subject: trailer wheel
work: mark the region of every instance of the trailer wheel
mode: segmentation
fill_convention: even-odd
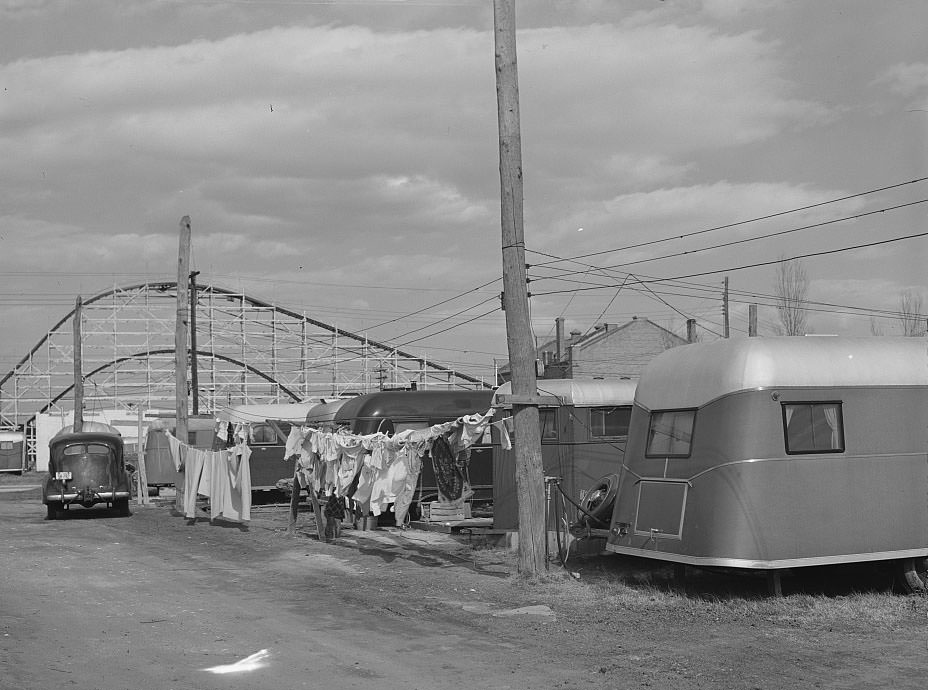
[[[902,588],[905,592],[911,594],[916,593],[923,594],[928,593],[928,558],[915,558],[911,559],[904,559],[899,562],[900,574],[899,580]]]
[[[591,523],[599,523],[607,525],[610,520],[618,488],[619,479],[617,474],[610,474],[597,481],[581,501],[580,505],[589,515],[581,513],[580,520],[581,524],[592,526]]]

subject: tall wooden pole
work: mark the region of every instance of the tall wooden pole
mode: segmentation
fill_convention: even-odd
[[[724,279],[723,304],[722,308],[723,316],[723,332],[724,338],[730,338],[729,299],[729,280],[727,276]]]
[[[192,410],[194,417],[199,414],[199,393],[198,370],[196,326],[197,322],[197,286],[196,277],[200,271],[192,271],[190,274],[190,364],[191,378]]]
[[[514,431],[516,440],[514,450],[519,523],[519,571],[524,576],[535,577],[545,570],[546,531],[544,478],[541,457],[535,355],[528,305],[525,259],[523,217],[523,187],[515,19],[515,0],[494,0],[495,54],[499,131],[502,242],[503,302],[506,317],[508,350],[510,358]]]
[[[753,303],[749,305],[749,330],[748,335],[751,337],[757,337],[757,304]]]
[[[74,414],[72,430],[77,433],[83,431],[83,401],[84,393],[82,371],[82,334],[81,330],[82,308],[82,299],[79,294],[76,299],[73,321],[73,357],[74,379]]]
[[[187,351],[188,323],[188,296],[189,264],[191,237],[191,225],[189,216],[184,216],[180,222],[179,242],[175,340],[176,418],[175,436],[183,443],[188,443],[188,408],[187,375],[188,362]]]
[[[144,412],[142,403],[139,403],[137,411],[137,455],[136,462],[137,484],[137,501],[139,505],[147,505],[152,503],[148,494],[147,473],[145,461],[145,439],[143,435],[143,418]]]

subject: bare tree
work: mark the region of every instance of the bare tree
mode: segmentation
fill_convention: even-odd
[[[883,336],[885,335],[884,331],[882,327],[874,317],[870,317],[870,329],[871,335],[876,336]]]
[[[912,290],[904,290],[900,296],[900,318],[903,328],[903,335],[911,337],[920,337],[926,335],[926,317],[924,313],[922,295]]]
[[[799,259],[782,259],[777,268],[775,288],[777,310],[780,321],[778,333],[782,335],[793,336],[804,335],[806,331],[806,311],[805,306],[807,299],[808,279],[804,269]]]

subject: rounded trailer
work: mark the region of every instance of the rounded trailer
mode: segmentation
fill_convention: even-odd
[[[275,490],[279,481],[289,479],[294,475],[295,458],[284,458],[286,442],[292,426],[302,424],[313,409],[321,405],[321,400],[312,402],[290,403],[251,404],[220,408],[215,414],[219,422],[233,425],[243,424],[247,430],[247,443],[251,451],[249,462],[252,490]],[[229,438],[224,442],[217,437],[214,441],[214,448],[221,449],[233,444],[233,439]]]
[[[539,411],[542,463],[544,475],[558,478],[561,490],[575,502],[582,501],[600,480],[607,480],[620,471],[637,381],[630,379],[543,379],[537,381],[537,394],[540,398]],[[515,471],[515,450],[503,447],[497,431],[494,465],[494,528],[512,530],[518,529],[518,505]],[[506,382],[495,391],[492,404],[501,419],[512,415],[512,397],[511,382]],[[596,511],[597,527],[606,528],[610,515],[611,497]],[[548,522],[555,521],[553,512]]]
[[[694,566],[765,570],[776,576],[781,569],[870,561],[896,561],[910,589],[926,589],[925,569],[928,550],[928,341],[918,338],[779,337],[735,339],[676,347],[657,356],[644,370],[637,387],[628,440],[607,546],[608,551]]]

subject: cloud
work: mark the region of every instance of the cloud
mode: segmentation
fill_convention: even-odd
[[[924,91],[928,88],[928,63],[900,63],[892,66],[881,74],[875,82],[888,84],[893,91],[909,96]]]
[[[826,220],[851,215],[863,207],[863,200],[854,199],[761,222],[745,222],[761,217],[824,202],[844,196],[846,191],[814,189],[788,183],[740,183],[721,181],[714,183],[662,188],[620,195],[572,212],[558,227],[550,226],[539,238],[541,246],[557,246],[569,242],[574,255],[587,248],[615,248],[666,238],[677,238],[685,234],[701,233],[688,241],[613,254],[612,258],[622,257],[623,261],[636,260],[688,248],[693,249],[719,243],[812,224]],[[702,233],[713,228],[721,228],[718,232]],[[579,237],[576,227],[585,227]]]

